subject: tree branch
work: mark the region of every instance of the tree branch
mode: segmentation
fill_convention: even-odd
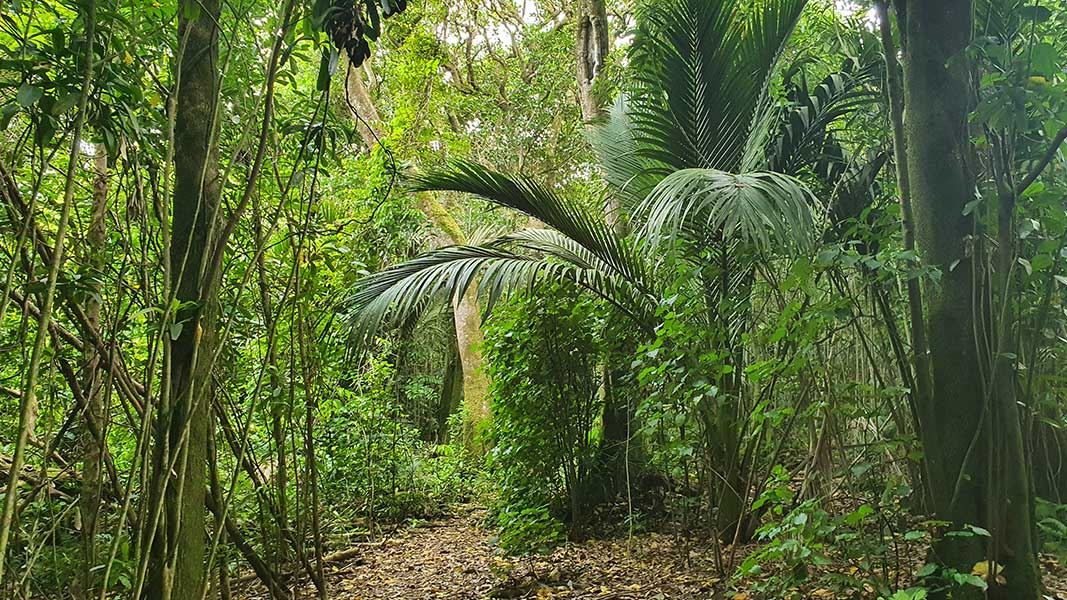
[[[1015,194],[1017,197],[1022,195],[1025,190],[1036,180],[1050,163],[1057,153],[1059,148],[1067,138],[1067,125],[1057,133],[1044,155],[1041,159],[1018,185],[1015,190]]]

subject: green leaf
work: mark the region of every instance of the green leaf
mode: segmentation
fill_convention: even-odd
[[[18,113],[20,109],[19,105],[13,103],[9,103],[0,108],[0,131],[6,130],[12,118]]]
[[[24,108],[28,108],[34,105],[43,95],[43,90],[39,87],[24,82],[19,88],[16,97],[17,102]]]
[[[916,574],[917,578],[923,578],[931,575],[937,571],[937,565],[933,563],[926,563],[920,568]]]
[[[337,55],[337,50],[331,47],[328,49],[324,48],[321,57],[319,70],[316,85],[317,91],[324,91],[328,89],[331,79],[332,69],[336,67]]]
[[[1059,54],[1054,46],[1046,42],[1042,42],[1034,45],[1030,56],[1032,72],[1051,77],[1059,71],[1058,66]]]
[[[975,574],[954,573],[953,578],[957,583],[974,586],[982,590],[986,590],[988,586],[985,580]]]
[[[377,5],[375,0],[364,0],[367,19],[365,23],[366,28],[365,33],[367,38],[372,41],[375,41],[379,38],[381,30],[380,23],[380,18]]]
[[[51,110],[51,114],[58,117],[64,114],[76,106],[80,98],[80,94],[75,92],[71,92],[64,95],[56,101]]]
[[[1031,263],[1032,269],[1039,272],[1051,266],[1054,261],[1052,256],[1048,254],[1038,254],[1032,258]]]
[[[1029,5],[1018,9],[1021,17],[1026,20],[1038,22],[1043,22],[1048,20],[1052,15],[1051,10],[1044,6],[1036,5]]]
[[[186,21],[194,21],[198,19],[200,15],[200,3],[196,0],[185,0],[182,5],[183,16]]]

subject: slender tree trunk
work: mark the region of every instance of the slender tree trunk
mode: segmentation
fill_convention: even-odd
[[[80,433],[82,452],[82,488],[79,505],[82,527],[83,546],[81,591],[85,598],[94,598],[97,587],[94,568],[97,564],[96,532],[101,499],[102,461],[106,446],[104,436],[105,405],[103,379],[99,351],[91,340],[86,340],[83,370],[85,381],[82,387],[85,395],[84,424]],[[104,144],[96,144],[94,166],[95,174],[92,191],[92,208],[87,239],[89,262],[95,277],[100,278],[106,265],[106,220],[108,185],[108,156]],[[86,319],[93,330],[100,331],[101,296],[102,290],[99,278],[90,282],[90,289],[85,306]]]
[[[76,173],[81,137],[92,79],[95,53],[94,49],[96,22],[96,0],[89,0],[86,8],[85,53],[83,59],[82,88],[78,104],[78,110],[73,129],[62,206],[56,233],[56,240],[48,273],[46,287],[38,318],[36,335],[21,396],[19,423],[0,519],[0,590],[2,586],[7,546],[14,523],[21,472],[25,455],[25,449],[30,439],[31,421],[37,410],[37,383],[46,343],[52,323],[52,315],[57,283],[64,256],[67,228],[72,210]]]
[[[915,231],[908,169],[905,133],[903,116],[904,110],[903,85],[901,81],[896,46],[893,39],[887,0],[878,0],[876,4],[886,69],[886,94],[889,105],[899,203],[901,211],[901,225],[903,237],[903,247],[906,252],[915,252]],[[906,282],[909,316],[908,323],[912,346],[912,362],[913,374],[911,378],[914,388],[910,392],[913,410],[930,402],[930,361],[924,321],[923,303],[919,278],[911,277]],[[927,486],[922,471],[924,465],[919,465],[919,477],[915,482],[920,492],[916,506],[922,506],[929,502]]]
[[[217,23],[220,15],[218,0],[183,0],[179,13],[179,40],[186,39],[178,80],[174,157],[175,181],[171,229],[171,285],[180,308],[175,315],[175,327],[181,327],[169,350],[170,386],[162,396],[156,425],[150,507],[163,506],[159,522],[150,517],[143,522],[149,529],[145,538],[154,540],[148,551],[148,577],[143,598],[155,600],[183,600],[197,598],[205,578],[207,438],[210,414],[208,397],[212,356],[215,348],[218,277],[204,278],[219,206],[220,184],[218,173],[217,141],[214,132],[219,84]]]
[[[1005,586],[997,585],[991,576],[989,598],[1028,600],[1038,598],[1041,586],[1037,567],[1032,524],[1032,495],[1014,391],[1014,372],[999,366],[1003,361],[983,354],[976,341],[979,334],[993,330],[993,314],[974,299],[987,296],[988,279],[983,278],[968,246],[975,227],[973,216],[964,215],[965,206],[973,199],[976,182],[971,168],[972,152],[967,122],[971,107],[971,74],[965,51],[971,40],[971,0],[912,0],[906,3],[905,101],[908,108],[905,127],[908,171],[916,215],[916,234],[924,263],[942,270],[941,284],[931,290],[926,324],[931,356],[931,398],[919,407],[922,442],[930,476],[932,507],[937,517],[951,523],[958,530],[974,524],[992,532],[992,541],[983,537],[945,537],[934,545],[933,556],[939,563],[969,573],[976,563],[991,559],[1004,567]],[[953,591],[953,598],[982,597],[977,588],[970,586]]]
[[[314,337],[308,329],[307,315],[302,300],[298,299],[298,311],[299,327],[297,332],[305,399],[305,423],[304,440],[306,477],[309,494],[310,523],[314,547],[316,589],[320,600],[327,600],[323,562],[323,544],[321,529],[318,471],[314,434],[315,430],[315,422],[318,405],[315,388],[316,370],[309,346]],[[303,295],[299,291],[301,283],[298,278],[297,286],[298,296]],[[299,255],[294,259],[299,263]]]
[[[601,420],[603,433],[599,451],[605,497],[612,498],[624,489],[627,479],[627,460],[630,428],[634,408],[619,387],[623,371],[616,366],[627,361],[632,349],[628,343],[620,350],[609,352],[605,359],[602,379],[604,406]],[[575,46],[576,76],[579,103],[583,121],[588,124],[604,117],[603,96],[595,87],[597,78],[604,69],[611,43],[605,0],[579,0]],[[618,199],[609,194],[604,203],[605,221],[618,236],[626,235],[627,227]]]
[[[275,533],[273,559],[275,568],[280,570],[286,563],[288,559],[286,548],[284,527],[288,527],[288,466],[284,423],[288,408],[284,400],[287,396],[283,392],[283,386],[277,354],[277,331],[272,322],[274,315],[271,301],[265,261],[265,252],[258,252],[256,264],[261,307],[266,331],[274,332],[268,340],[266,351],[269,371],[271,427],[275,453],[274,479],[276,499],[276,509],[272,509],[278,521]],[[253,206],[254,229],[257,248],[265,248],[266,241],[263,237],[262,218],[257,197]]]
[[[579,12],[577,20],[576,58],[577,68],[577,85],[579,102],[583,120],[588,123],[602,116],[602,100],[594,86],[597,77],[604,67],[609,48],[609,36],[605,0],[579,0]]]
[[[483,367],[484,361],[480,350],[485,337],[481,329],[481,315],[476,286],[472,285],[463,296],[453,303],[453,314],[458,348],[463,375],[463,402],[465,413],[463,440],[465,447],[477,456],[483,454],[485,449],[479,440],[478,432],[483,429],[490,417],[489,394],[489,382]],[[358,122],[357,126],[367,148],[372,149],[380,142],[381,136],[378,130],[381,124],[380,117],[362,79],[359,69],[349,68],[346,77],[346,92],[350,110]],[[435,226],[444,233],[452,244],[460,245],[468,243],[467,237],[457,221],[432,194],[424,193],[419,196],[419,208]]]
[[[896,48],[892,36],[886,0],[879,0],[877,4],[887,75],[887,89],[893,138],[894,160],[898,190],[904,251],[915,251],[915,229],[911,198],[911,188],[908,170],[905,133],[903,117],[904,111],[902,83],[900,79]],[[920,285],[918,278],[909,278],[906,284],[909,309],[909,321],[915,367],[914,381],[917,389],[913,391],[918,404],[929,402],[930,389],[929,376],[929,360],[925,329],[923,325],[923,308]]]
[[[463,373],[458,351],[457,344],[453,344],[449,351],[436,418],[437,422],[436,443],[441,444],[449,443],[449,430],[448,421],[450,416],[460,407],[463,396]]]

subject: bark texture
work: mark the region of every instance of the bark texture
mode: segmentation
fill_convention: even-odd
[[[609,36],[605,0],[579,0],[579,9],[577,29],[576,51],[578,96],[583,120],[587,122],[594,121],[602,115],[602,102],[594,86],[596,78],[604,67],[609,47]]]
[[[217,24],[220,12],[218,0],[183,0],[179,13],[179,39],[188,38],[180,66],[175,125],[175,182],[171,227],[170,282],[180,306],[174,320],[182,326],[169,351],[169,385],[162,398],[156,423],[151,508],[163,504],[158,526],[153,518],[145,519],[145,526],[154,529],[143,598],[184,600],[198,597],[205,578],[207,441],[209,430],[209,402],[210,369],[215,345],[218,278],[205,279],[208,250],[214,246],[212,232],[219,209],[220,182],[218,172],[217,142],[214,130],[219,85]]]
[[[91,340],[86,340],[83,366],[85,403],[80,441],[82,448],[82,491],[79,504],[83,542],[83,571],[80,591],[86,598],[95,597],[97,585],[94,568],[98,560],[96,543],[97,521],[101,503],[102,458],[106,448],[104,433],[105,408],[103,371],[100,367],[100,352]],[[85,312],[90,328],[100,332],[101,316],[101,292],[100,277],[106,265],[106,223],[108,184],[108,157],[104,144],[97,144],[95,149],[91,215],[86,239],[91,267],[95,278],[89,285],[90,291],[85,304]]]
[[[934,558],[942,564],[969,574],[976,563],[991,559],[1004,566],[1005,586],[990,582],[989,598],[1029,600],[1039,597],[1040,589],[1032,527],[1032,497],[1014,388],[1014,373],[976,343],[978,336],[995,329],[988,309],[973,300],[984,296],[989,281],[983,278],[973,259],[974,217],[964,214],[966,204],[976,197],[968,119],[971,108],[971,71],[964,51],[972,39],[971,0],[912,0],[906,3],[906,32],[905,83],[907,164],[916,219],[916,236],[924,263],[942,270],[941,282],[929,289],[926,322],[931,358],[931,398],[918,407],[921,435],[930,476],[931,497],[935,514],[958,530],[974,524],[989,530],[993,537],[944,537],[933,549]],[[952,590],[952,598],[983,597],[975,586]]]

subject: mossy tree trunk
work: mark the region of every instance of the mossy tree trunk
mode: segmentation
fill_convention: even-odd
[[[989,310],[974,300],[987,295],[989,283],[972,257],[982,250],[974,247],[974,216],[964,214],[966,205],[974,199],[976,183],[967,121],[972,105],[971,70],[965,51],[972,38],[971,0],[911,0],[906,3],[905,103],[907,164],[916,219],[916,236],[924,264],[941,269],[941,282],[931,286],[926,321],[931,363],[931,398],[918,407],[922,441],[930,475],[931,498],[935,515],[960,530],[972,524],[990,530],[992,537],[944,537],[934,545],[932,557],[943,565],[969,574],[976,564],[990,559],[1003,566],[1004,586],[991,580],[990,598],[1026,600],[1039,598],[1040,585],[1032,526],[1032,497],[1015,394],[1014,372],[976,343],[977,334],[996,330]],[[949,592],[952,598],[983,597],[978,587],[969,586]]]
[[[100,369],[100,353],[92,340],[86,340],[83,367],[85,382],[82,389],[85,396],[80,442],[82,450],[82,492],[79,502],[83,543],[83,570],[79,592],[85,598],[95,598],[99,579],[95,573],[98,560],[96,537],[98,516],[101,504],[101,488],[103,457],[106,450],[104,370]],[[95,150],[91,216],[86,237],[89,263],[95,277],[89,284],[91,293],[86,296],[85,312],[89,325],[99,332],[101,321],[101,286],[99,278],[106,268],[107,237],[106,224],[108,185],[108,156],[104,144],[96,144]]]

